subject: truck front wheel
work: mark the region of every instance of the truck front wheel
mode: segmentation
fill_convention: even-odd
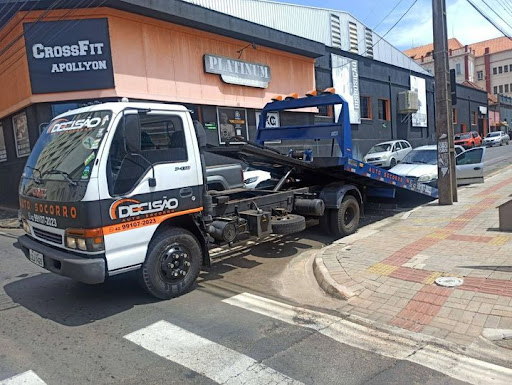
[[[358,201],[353,195],[345,195],[338,210],[330,210],[330,214],[331,234],[340,238],[354,233],[358,228],[360,217],[360,206]]]
[[[144,289],[150,294],[160,299],[170,299],[181,295],[189,291],[199,274],[202,257],[202,252],[198,241],[194,235],[187,230],[174,228],[165,231],[156,236],[150,243],[145,261],[141,269],[141,282]]]

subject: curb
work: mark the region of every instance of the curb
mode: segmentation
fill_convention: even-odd
[[[333,279],[325,266],[323,262],[323,258],[318,256],[318,254],[322,254],[321,252],[314,256],[313,265],[313,272],[316,280],[320,287],[328,294],[336,298],[340,299],[345,300],[355,295],[355,293],[345,286],[339,284]]]

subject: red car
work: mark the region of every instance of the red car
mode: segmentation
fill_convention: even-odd
[[[468,133],[460,133],[455,135],[454,138],[454,144],[456,145],[460,145],[467,149],[479,146],[483,145],[482,144],[482,139],[479,134],[475,131],[472,131]]]

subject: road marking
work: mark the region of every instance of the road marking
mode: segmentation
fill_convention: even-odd
[[[5,380],[0,381],[0,385],[46,385],[46,383],[31,370],[12,377]]]
[[[166,321],[160,321],[147,327],[126,335],[125,338],[158,355],[183,366],[209,378],[218,383],[231,385],[251,383],[258,384],[292,384],[299,385],[303,384],[247,356],[190,332]]]
[[[377,330],[334,316],[286,304],[247,293],[243,293],[223,300],[223,302],[294,325],[305,327],[316,331],[338,342],[357,348],[395,359],[406,360],[440,372],[457,379],[474,384],[509,384],[512,377],[512,369],[503,367],[448,351],[443,348],[413,341],[404,337]]]

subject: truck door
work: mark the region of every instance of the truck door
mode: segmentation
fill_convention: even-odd
[[[203,184],[196,137],[193,135],[192,122],[187,114],[181,111],[154,111],[141,113],[132,110],[123,112],[111,142],[105,169],[105,189],[100,180],[100,195],[105,198],[102,202],[102,209],[107,265],[110,273],[139,265],[144,262],[148,245],[158,225],[169,218],[200,211],[202,207],[201,188]]]
[[[485,148],[480,147],[468,150],[461,153],[456,157],[456,170],[457,184],[461,184],[484,183],[484,160]]]

